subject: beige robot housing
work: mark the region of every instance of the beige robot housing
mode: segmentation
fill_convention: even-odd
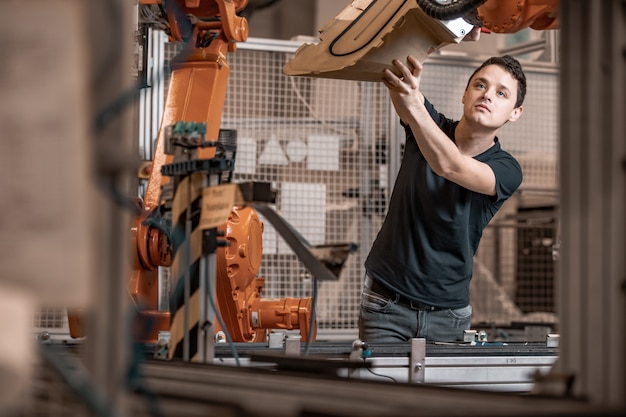
[[[431,18],[422,11],[415,1],[403,0],[354,0],[320,30],[320,42],[303,44],[296,52],[294,58],[285,65],[283,70],[286,75],[355,80],[364,81],[380,81],[383,70],[387,68],[394,69],[391,63],[393,59],[404,59],[411,54],[423,63],[431,52],[447,44],[460,42],[472,29],[473,25],[460,18],[448,21],[442,21]]]

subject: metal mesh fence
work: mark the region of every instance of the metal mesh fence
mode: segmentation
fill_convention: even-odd
[[[385,137],[388,104],[383,98],[382,86],[336,80],[287,77],[282,74],[282,67],[290,57],[288,53],[241,49],[230,58],[231,73],[223,117],[223,127],[238,130],[238,144],[235,181],[253,180],[271,182],[278,193],[276,209],[312,245],[346,243],[361,244],[364,238],[369,243],[371,236],[362,236],[360,226],[367,208],[383,207],[386,196],[378,178],[380,162],[377,157],[377,149]],[[310,276],[280,236],[265,222],[263,241],[263,259],[260,274],[266,278],[265,296],[272,298],[311,296],[312,284]],[[321,282],[317,302],[318,324],[319,328],[352,329],[356,326],[356,313],[362,277],[362,251],[349,256],[338,282]]]

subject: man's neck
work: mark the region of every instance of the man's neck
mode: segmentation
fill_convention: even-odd
[[[455,141],[457,146],[462,153],[469,156],[475,156],[482,153],[494,145],[497,129],[479,129],[479,130],[469,127],[465,120],[461,119],[455,130]]]

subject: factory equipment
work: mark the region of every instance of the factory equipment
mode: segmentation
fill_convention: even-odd
[[[273,196],[266,196],[264,201],[242,200],[240,189],[229,184],[236,153],[236,132],[223,130],[219,127],[229,71],[227,53],[236,51],[236,43],[248,39],[247,20],[237,14],[247,6],[248,1],[211,0],[140,0],[140,20],[166,32],[170,41],[183,42],[184,48],[173,60],[165,110],[143,200],[138,201],[138,212],[131,230],[132,243],[136,251],[128,289],[137,311],[135,337],[139,342],[156,343],[162,330],[169,332],[169,355],[187,360],[211,359],[216,334],[237,342],[265,342],[268,329],[300,329],[303,340],[315,338],[314,300],[310,298],[271,300],[262,300],[263,278],[257,277],[262,255],[262,223],[256,213],[257,209],[289,234],[289,226],[269,207]],[[494,32],[511,33],[526,27],[549,29],[557,26],[557,1],[520,1],[513,10],[507,1],[458,1],[444,5],[435,1],[355,0],[322,30],[319,44],[303,46],[285,67],[285,74],[375,81],[390,61],[389,54],[410,45],[401,38],[406,31],[411,37],[412,52],[424,59],[437,47],[462,40],[475,25]],[[333,279],[320,256],[296,237],[289,242],[304,264]],[[169,312],[158,308],[158,271],[161,266],[171,268],[172,292]],[[69,312],[70,331],[73,337],[84,335],[79,322],[80,312]],[[355,39],[347,35],[357,32],[366,34]]]
[[[219,128],[229,72],[227,53],[236,51],[236,43],[247,40],[248,31],[246,19],[237,15],[247,6],[248,0],[177,1],[141,0],[139,9],[140,21],[164,30],[172,42],[182,42],[184,49],[173,59],[165,112],[151,165],[147,168],[148,180],[144,198],[137,201],[138,213],[134,219],[131,231],[134,264],[127,289],[137,311],[133,329],[135,342],[157,344],[160,333],[167,333],[171,355],[188,360],[198,359],[198,354],[210,357],[214,339],[235,342],[257,342],[265,340],[268,329],[300,330],[303,341],[315,338],[316,330],[312,298],[262,299],[264,279],[257,276],[261,260],[263,224],[256,213],[260,210],[281,234],[317,280],[336,280],[348,253],[344,245],[312,247],[290,228],[289,224],[267,204],[275,201],[275,194],[262,184],[230,184],[236,153],[236,132]],[[170,310],[159,308],[159,267],[171,268]],[[76,338],[85,335],[79,311],[70,311],[68,315],[71,336]]]
[[[288,374],[276,372],[261,376],[252,370],[235,370],[197,365],[181,366],[174,363],[150,363],[147,368],[149,376],[156,382],[155,394],[162,394],[165,400],[172,400],[171,408],[177,411],[171,415],[185,415],[180,406],[182,401],[190,401],[190,397],[196,396],[198,405],[206,406],[208,397],[218,412],[223,411],[224,403],[232,404],[233,414],[246,410],[248,415],[300,415],[304,414],[351,415],[366,413],[373,415],[409,414],[417,409],[423,414],[436,415],[451,415],[450,406],[443,412],[441,404],[449,403],[450,392],[426,389],[418,393],[411,387],[404,385],[358,385],[336,379],[310,378],[291,378]],[[489,415],[565,415],[614,415],[601,410],[586,409],[583,402],[576,401],[564,405],[547,398],[541,398],[482,395],[478,393],[454,392],[454,407],[458,414],[466,414],[468,409],[477,410]],[[591,378],[583,372],[597,366],[595,361],[587,368],[571,366],[577,362],[571,356],[582,356],[581,361],[588,360],[591,354],[579,355],[575,351],[565,362],[573,372],[580,372],[590,383],[598,386],[597,391],[607,388],[605,383],[599,383],[598,371],[591,372]],[[493,5],[494,9],[502,10],[506,3],[527,4],[531,2],[488,1],[483,6]],[[594,338],[579,348],[594,353],[598,351],[587,347],[601,343],[605,338]],[[603,355],[599,355],[604,362],[600,370],[605,370],[608,366],[619,369],[619,361],[614,363]],[[607,379],[619,391],[621,380]],[[584,45],[587,49],[597,47],[598,42],[590,42]],[[579,303],[571,302],[584,315],[590,309],[579,309]],[[158,241],[159,226],[155,228],[154,239]],[[273,385],[267,381],[274,377],[279,384]],[[576,290],[580,290],[579,280],[572,285]],[[591,8],[577,6],[579,10],[589,11]],[[595,33],[595,40],[606,39]],[[589,66],[584,68],[595,70],[600,66]],[[568,64],[577,64],[571,56]],[[518,22],[525,19],[517,20],[509,16],[505,18]],[[161,239],[161,244],[166,246],[170,243]],[[272,413],[271,408],[282,408]],[[618,376],[618,370],[609,376]],[[600,22],[600,18],[596,16],[594,22]],[[567,342],[576,341],[571,336]],[[579,320],[578,315],[571,320]],[[425,361],[428,366],[428,353]],[[574,182],[580,178],[575,175]],[[606,113],[600,112],[605,119]],[[350,389],[356,385],[359,389]],[[590,303],[594,308],[597,303]],[[580,168],[577,161],[576,170]],[[164,262],[172,262],[166,258]],[[598,268],[588,268],[593,271]],[[48,390],[48,386],[42,388]]]
[[[284,73],[290,75],[369,81],[380,81],[381,75],[385,69],[396,70],[391,63],[393,59],[412,55],[422,62],[435,50],[446,45],[460,42],[476,27],[481,27],[482,32],[513,33],[529,27],[538,30],[554,29],[558,27],[558,0],[534,1],[478,0],[443,2],[432,0],[354,0],[320,30],[320,42],[303,45],[296,53],[296,57],[285,65]]]

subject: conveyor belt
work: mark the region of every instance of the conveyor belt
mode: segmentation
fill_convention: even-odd
[[[264,369],[169,362],[152,361],[144,365],[143,370],[147,383],[160,398],[182,398],[188,403],[230,405],[237,408],[237,413],[231,415],[254,417],[288,417],[319,416],[328,417],[369,416],[465,416],[475,413],[485,417],[524,416],[616,416],[620,414],[611,410],[595,408],[576,400],[504,393],[495,393],[450,389],[420,384],[393,383],[360,379],[339,378],[335,376],[281,371],[268,371]],[[179,408],[177,416],[181,416]]]
[[[367,355],[353,354],[353,342],[313,342],[305,354],[305,344],[300,344],[300,354],[286,354],[283,347],[270,348],[266,343],[234,343],[237,357],[236,361],[231,346],[225,343],[216,343],[214,364],[249,367],[293,372],[304,375],[320,374],[365,379],[390,380],[396,382],[415,382],[450,387],[470,388],[480,390],[524,393],[532,391],[537,378],[547,374],[558,357],[558,348],[548,346],[544,343],[527,343],[489,344],[481,346],[426,343],[424,357],[411,356],[411,343],[369,344]],[[168,362],[162,359],[155,359],[155,345],[143,345],[144,358],[151,362]],[[409,371],[419,362],[423,372],[417,376]]]
[[[539,342],[534,343],[518,342],[511,343],[457,344],[425,343],[425,356],[420,358],[409,343],[381,344],[368,344],[364,352],[354,352],[353,342],[314,342],[306,348],[303,343],[299,354],[286,354],[283,348],[270,348],[265,344],[235,344],[235,349],[244,366],[258,366],[293,372],[338,375],[364,379],[385,379],[397,382],[413,382],[452,387],[470,388],[479,390],[500,391],[524,393],[532,391],[536,378],[548,373],[558,357],[558,349]],[[217,363],[233,364],[232,346],[218,343],[215,350]],[[420,367],[420,373],[410,372],[418,363]]]
[[[430,357],[473,356],[481,357],[488,356],[558,356],[558,348],[548,346],[544,343],[517,343],[499,344],[473,345],[467,344],[446,344],[426,343],[426,356]],[[310,345],[307,356],[315,357],[336,358],[348,357],[352,351],[352,342],[315,342]],[[368,344],[372,357],[408,357],[410,353],[410,343],[381,344]],[[234,346],[240,357],[269,353],[282,353],[284,348],[269,348],[266,343],[239,343]],[[229,345],[221,343],[216,345],[216,358],[232,357],[232,351]],[[304,344],[301,349],[304,351]]]
[[[615,417],[622,414],[617,410],[595,407],[578,400],[509,393],[451,389],[427,384],[412,384],[339,376],[299,369],[284,370],[250,366],[237,367],[213,364],[189,363],[178,360],[164,360],[149,358],[139,365],[138,379],[134,384],[136,391],[129,399],[130,414],[139,417],[159,415],[166,417],[229,416],[244,417],[290,417],[319,416],[330,417],[419,415],[424,416],[465,416],[476,411],[483,417],[525,416],[606,416]],[[450,356],[455,352],[476,354],[473,359],[477,361],[497,355],[517,353],[530,357],[556,353],[541,344],[517,344],[510,346],[449,346],[427,345],[428,356],[436,360],[454,361],[461,356]],[[309,347],[310,357],[299,359],[329,369],[345,366],[347,361],[328,360],[347,355],[352,345],[345,343],[314,343]],[[81,343],[52,349],[49,363],[57,363],[57,369],[66,374],[67,380],[88,381],[75,364],[82,354]],[[408,346],[400,344],[371,347],[385,355],[380,360],[408,360]],[[243,344],[237,346],[242,358],[281,353],[281,349],[270,349],[262,344]],[[228,357],[229,347],[220,344],[216,350],[218,355]],[[155,347],[144,346],[146,355]]]

